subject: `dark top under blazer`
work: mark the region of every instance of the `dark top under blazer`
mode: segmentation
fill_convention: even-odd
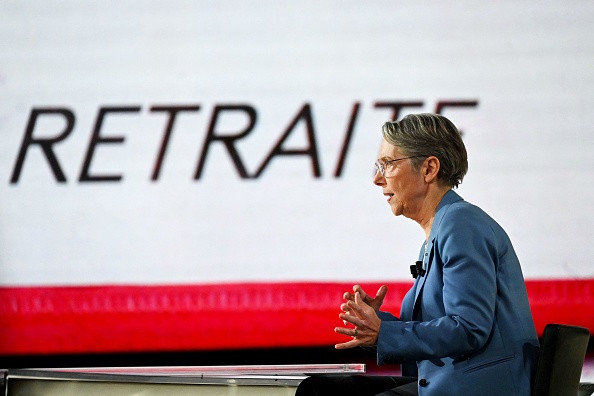
[[[400,319],[386,312],[378,312],[382,320],[377,345],[378,364],[402,363],[403,375],[419,375],[419,395],[529,395],[538,356],[538,343],[519,260],[505,231],[481,209],[466,202],[453,191],[449,191],[439,204],[429,237],[425,260],[426,275],[417,278],[403,300]],[[422,247],[420,257],[421,261],[425,251]]]

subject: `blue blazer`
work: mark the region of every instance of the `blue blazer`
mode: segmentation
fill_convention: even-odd
[[[466,202],[453,191],[448,191],[438,206],[426,248],[422,248],[419,260],[424,260],[425,275],[417,277],[412,287],[403,299],[400,318],[384,312],[378,313],[382,321],[377,344],[378,364],[402,363],[402,375],[419,376],[419,395],[529,395],[538,357],[539,346],[519,261],[505,231],[481,209]]]

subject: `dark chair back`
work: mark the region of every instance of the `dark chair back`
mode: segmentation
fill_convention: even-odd
[[[557,324],[549,324],[545,327],[542,338],[540,354],[533,386],[532,396],[578,396],[579,383],[590,335],[588,328]]]

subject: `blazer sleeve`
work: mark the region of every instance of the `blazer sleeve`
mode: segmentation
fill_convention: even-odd
[[[401,320],[392,314],[388,312],[380,311],[378,311],[377,314],[379,318],[383,321],[394,321]]]
[[[498,253],[496,235],[489,222],[483,219],[484,213],[450,207],[444,216],[434,240],[432,267],[426,276],[443,276],[443,287],[431,289],[431,285],[442,284],[438,282],[430,282],[428,278],[421,293],[423,316],[430,319],[423,321],[382,321],[378,339],[378,364],[396,363],[406,360],[421,360],[445,357],[459,357],[480,349],[486,342],[494,324],[497,293],[496,281]]]

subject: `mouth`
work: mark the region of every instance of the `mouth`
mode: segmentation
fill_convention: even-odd
[[[391,202],[390,201],[394,195],[393,193],[384,193],[383,195],[387,197],[387,202]]]

